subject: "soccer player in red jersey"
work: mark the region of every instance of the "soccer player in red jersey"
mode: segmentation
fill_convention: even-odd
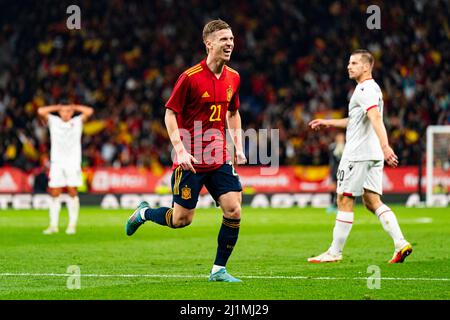
[[[126,230],[127,235],[131,235],[147,220],[173,228],[185,227],[192,222],[200,191],[204,185],[223,212],[223,220],[218,237],[218,246],[215,261],[208,281],[235,282],[242,282],[228,273],[225,267],[238,238],[240,224],[242,189],[238,176],[233,167],[230,155],[227,150],[225,128],[227,128],[233,140],[235,149],[235,161],[238,165],[247,163],[242,147],[241,120],[239,113],[239,96],[240,78],[239,73],[226,65],[230,59],[234,46],[234,38],[230,26],[222,20],[214,20],[205,25],[203,31],[203,40],[206,47],[207,57],[199,63],[183,72],[178,79],[166,106],[165,122],[175,153],[172,180],[173,207],[150,208],[147,202],[142,202],[127,221]]]

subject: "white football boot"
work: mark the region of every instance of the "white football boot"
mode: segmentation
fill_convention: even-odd
[[[66,234],[71,235],[75,234],[76,232],[76,226],[70,225],[69,225],[66,230]]]
[[[342,254],[332,254],[329,249],[328,251],[325,252],[315,257],[309,258],[308,257],[308,262],[313,263],[318,263],[333,262],[337,262],[342,260]]]
[[[42,234],[48,235],[58,233],[59,231],[58,227],[50,226],[42,232],[44,233]]]

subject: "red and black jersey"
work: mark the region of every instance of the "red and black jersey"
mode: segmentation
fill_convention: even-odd
[[[225,132],[227,111],[238,110],[240,104],[239,97],[240,77],[237,71],[225,65],[219,79],[208,67],[205,60],[183,72],[178,79],[171,95],[165,107],[174,111],[177,115],[177,122],[184,145],[187,151],[200,162],[193,166],[199,173],[216,169],[231,159],[227,150]],[[174,168],[178,165],[174,158]]]

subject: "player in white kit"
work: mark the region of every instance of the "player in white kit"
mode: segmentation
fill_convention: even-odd
[[[82,185],[81,159],[82,159],[81,143],[83,124],[93,113],[93,108],[85,106],[68,104],[70,105],[55,105],[40,107],[37,114],[48,123],[51,144],[50,157],[49,192],[52,197],[49,208],[50,223],[48,228],[42,232],[46,234],[58,233],[59,215],[61,207],[60,197],[63,187],[67,187],[67,191],[70,196],[67,205],[69,216],[69,223],[65,233],[70,234],[75,234],[79,210],[79,200],[77,191],[77,187]],[[73,117],[75,112],[80,112],[80,115]],[[53,115],[54,112],[58,112],[59,116]]]
[[[316,119],[308,123],[313,130],[330,127],[346,128],[346,143],[337,174],[337,197],[338,211],[333,232],[333,241],[329,249],[319,256],[307,259],[311,263],[334,262],[342,260],[342,253],[344,245],[352,227],[354,217],[353,208],[355,197],[362,196],[363,202],[367,209],[377,216],[384,229],[392,238],[394,242],[394,254],[389,263],[401,263],[412,251],[412,246],[404,237],[401,231],[395,215],[391,209],[381,201],[382,189],[382,181],[384,161],[391,167],[397,167],[398,159],[393,150],[389,145],[386,131],[383,121],[383,102],[381,89],[372,78],[374,59],[369,51],[360,49],[353,52],[350,58],[348,66],[349,77],[358,83],[350,100],[348,118],[340,119]]]

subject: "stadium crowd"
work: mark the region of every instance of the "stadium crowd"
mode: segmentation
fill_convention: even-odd
[[[357,48],[368,48],[376,58],[374,77],[383,89],[385,108],[385,121],[391,143],[399,157],[401,165],[417,164],[422,153],[425,128],[431,124],[450,124],[449,42],[450,28],[448,21],[449,3],[445,1],[390,1],[386,4],[378,3],[381,9],[381,29],[369,30],[366,25],[368,7],[357,1],[269,1],[228,1],[221,4],[210,1],[193,0],[179,1],[165,0],[142,2],[113,0],[78,1],[81,11],[81,30],[69,30],[66,25],[68,2],[44,0],[40,1],[3,1],[0,5],[1,18],[0,51],[0,165],[11,165],[27,170],[41,166],[48,160],[49,139],[46,126],[37,118],[36,108],[45,105],[73,101],[95,107],[95,114],[85,126],[83,141],[83,166],[136,166],[170,165],[170,143],[163,123],[164,105],[179,74],[206,56],[201,36],[203,24],[210,19],[220,18],[231,24],[235,38],[235,47],[230,65],[241,74],[241,115],[244,129],[280,129],[280,164],[328,165],[328,145],[333,141],[336,131],[319,134],[310,131],[306,125],[314,117],[346,117],[348,100],[356,83],[348,79],[347,64],[350,52]]]

